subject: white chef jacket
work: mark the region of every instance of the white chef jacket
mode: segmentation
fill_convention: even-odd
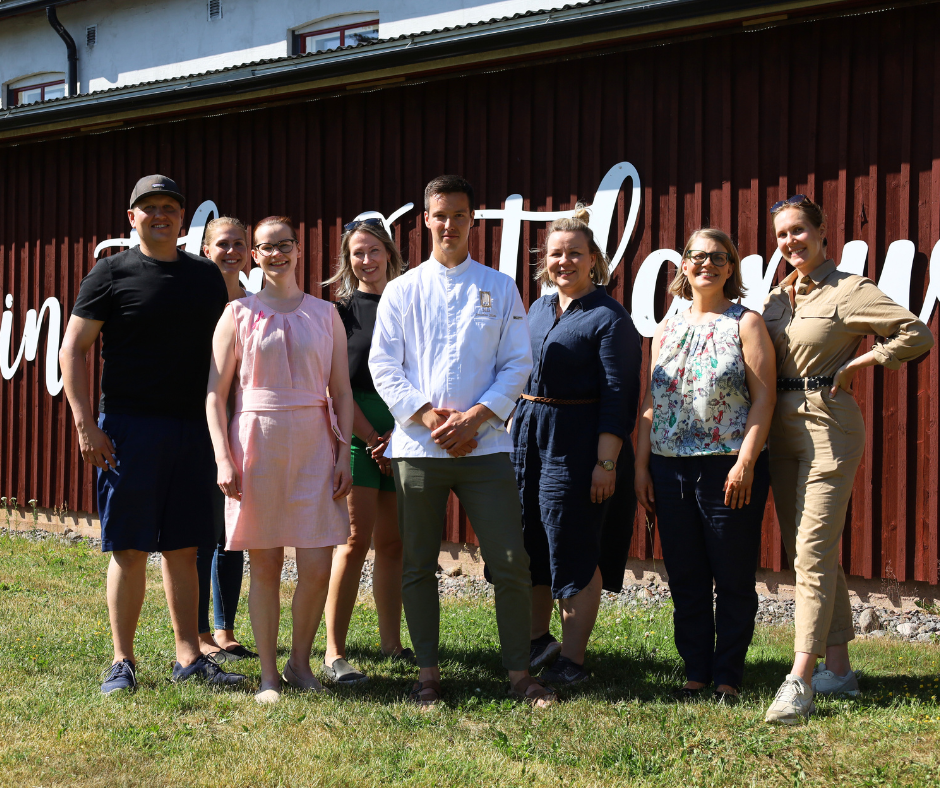
[[[512,442],[504,426],[525,386],[532,367],[531,347],[525,310],[513,279],[470,258],[453,268],[447,268],[433,258],[388,283],[379,304],[368,363],[376,390],[386,403],[396,421],[387,456],[449,458],[448,452],[433,441],[430,430],[410,418],[426,404],[465,411],[480,402],[496,414],[480,426],[471,456],[511,451]]]

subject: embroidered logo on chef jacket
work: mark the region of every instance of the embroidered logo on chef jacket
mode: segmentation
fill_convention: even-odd
[[[487,319],[491,320],[498,319],[498,315],[493,310],[493,299],[490,291],[479,291],[479,300],[478,305],[473,316],[476,319]]]

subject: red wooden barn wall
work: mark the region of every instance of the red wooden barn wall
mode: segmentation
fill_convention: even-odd
[[[297,219],[305,247],[302,274],[306,289],[329,296],[319,288],[337,254],[342,224],[364,209],[389,213],[411,200],[418,206],[397,222],[396,237],[412,266],[428,255],[429,239],[419,215],[424,183],[442,171],[464,172],[476,186],[480,206],[500,207],[507,194],[521,193],[527,210],[569,209],[577,198],[591,198],[605,172],[616,162],[631,161],[642,176],[642,205],[636,231],[611,289],[629,308],[633,277],[646,256],[658,248],[681,248],[689,231],[705,223],[732,231],[744,255],[758,253],[768,260],[775,247],[766,209],[781,196],[802,192],[821,200],[829,216],[831,248],[837,259],[846,240],[861,239],[869,244],[868,274],[877,280],[889,243],[908,238],[917,246],[910,306],[918,312],[925,296],[929,253],[940,236],[940,18],[936,4],[709,37],[469,74],[229,113],[0,148],[0,293],[13,293],[13,347],[18,347],[26,311],[54,294],[70,309],[99,240],[127,235],[126,199],[137,176],[156,171],[179,179],[192,207],[209,198],[224,212],[253,222],[266,215],[287,213]],[[937,583],[940,470],[938,466],[938,350],[897,372],[874,369],[860,376],[856,390],[869,429],[843,545],[842,563],[850,574]],[[88,512],[94,509],[93,475],[82,463],[65,397],[46,394],[41,353],[0,386],[0,494]],[[545,225],[524,223],[518,284],[528,305],[539,293],[527,273]],[[481,220],[473,232],[472,253],[486,264],[498,265],[501,222]],[[771,508],[764,522],[763,566],[779,570],[783,556]],[[635,557],[659,556],[644,518],[637,518],[632,549]],[[454,509],[445,525],[448,540],[473,540],[465,520]],[[629,207],[622,192],[609,243],[615,250]],[[101,362],[89,360],[89,374],[98,381]],[[940,318],[935,310],[930,323],[936,337]]]

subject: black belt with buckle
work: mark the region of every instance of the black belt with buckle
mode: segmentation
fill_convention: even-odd
[[[833,386],[833,378],[824,376],[815,376],[804,378],[778,378],[776,387],[778,391],[802,391],[819,389]]]

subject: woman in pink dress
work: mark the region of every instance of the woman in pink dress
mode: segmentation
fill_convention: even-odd
[[[226,496],[226,550],[249,550],[250,568],[249,613],[263,674],[256,700],[269,704],[278,701],[282,680],[300,690],[322,691],[310,665],[311,648],[327,597],[333,546],[346,543],[350,529],[345,497],[351,486],[349,435],[352,429],[353,402],[349,379],[345,328],[332,304],[303,293],[297,285],[295,272],[300,249],[292,222],[286,217],[268,217],[255,227],[252,255],[265,274],[262,292],[230,303],[215,332],[206,410],[218,465],[218,484]],[[293,629],[291,654],[280,675],[275,661],[280,607],[280,585],[285,546],[295,547],[298,577],[292,604]],[[225,402],[234,379],[236,398],[235,414],[226,435]]]

